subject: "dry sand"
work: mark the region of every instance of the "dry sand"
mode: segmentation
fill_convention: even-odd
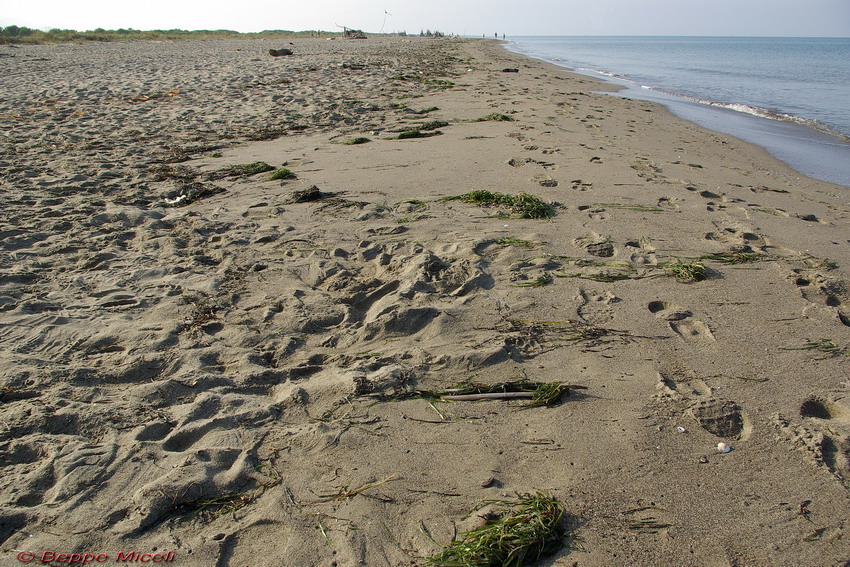
[[[4,565],[16,565],[19,551],[107,553],[112,564],[118,552],[174,553],[174,566],[420,565],[471,521],[463,518],[482,501],[540,490],[560,498],[573,544],[539,566],[834,566],[850,564],[850,378],[848,372],[850,189],[804,178],[755,147],[678,119],[654,104],[595,93],[611,87],[502,50],[494,41],[371,39],[364,41],[324,39],[2,47],[3,96],[0,102],[2,221],[0,293],[0,538]],[[376,395],[442,388],[466,379],[498,383],[519,377],[587,386],[556,406],[530,409],[501,401],[434,403],[421,399],[376,402]],[[479,189],[536,195],[556,205],[550,220],[507,218],[498,209],[439,199]],[[689,284],[671,276],[664,263],[728,252],[757,254],[756,261],[732,265],[705,258],[709,279]],[[224,168],[259,161],[291,169],[297,177],[281,182]],[[430,121],[449,121],[428,139],[389,140],[396,133]],[[291,196],[315,185],[323,194],[320,201],[297,202]],[[271,58],[268,48],[290,47],[295,56]],[[493,113],[508,115],[513,121],[470,121]],[[359,135],[372,140],[359,146],[338,144]],[[524,286],[548,274],[549,285]]]

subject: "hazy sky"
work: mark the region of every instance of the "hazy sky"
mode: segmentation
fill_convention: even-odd
[[[231,29],[239,31],[260,31],[266,29],[305,30],[309,29],[336,30],[338,24],[370,31],[403,31],[414,33],[428,29],[463,35],[493,34],[522,35],[711,35],[850,36],[850,0],[471,0],[431,0],[416,2],[404,0],[246,0],[223,2],[206,0],[0,0],[0,26],[17,25],[35,28],[65,28],[83,30],[98,28],[172,29]]]

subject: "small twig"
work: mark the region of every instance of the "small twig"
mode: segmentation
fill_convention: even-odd
[[[437,491],[425,490],[410,489],[409,488],[410,492],[422,494],[434,494],[443,496],[454,497],[464,496],[459,493],[453,493],[441,492]]]
[[[441,420],[445,422],[445,415],[439,411],[439,410],[434,404],[432,400],[429,400],[429,406],[439,415]]]
[[[430,533],[430,532],[427,527],[421,519],[420,522],[420,530],[434,545],[439,546],[441,545],[435,541]]]
[[[437,424],[446,424],[451,422],[432,420],[428,420],[420,419],[412,417],[405,415],[401,415],[402,419],[424,423]]]
[[[347,498],[351,498],[367,490],[397,479],[402,478],[398,475],[393,475],[391,476],[379,481],[368,483],[360,487],[353,490],[342,489],[336,494],[322,496],[322,501],[334,501],[343,500]]]
[[[326,541],[326,544],[329,545],[331,544],[330,539],[326,531],[326,530],[320,520],[317,521],[320,530]]]
[[[769,381],[769,378],[763,377],[759,378],[755,378],[742,376],[734,376],[733,378],[744,381],[761,383]]]
[[[284,487],[284,490],[288,500],[289,500],[292,505],[297,505],[297,503],[292,492],[288,487]]]

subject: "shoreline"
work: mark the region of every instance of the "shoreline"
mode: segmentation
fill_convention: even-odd
[[[850,392],[845,369],[850,321],[850,194],[832,184],[804,177],[757,146],[698,127],[654,103],[599,94],[614,86],[505,49],[493,40],[371,38],[365,41],[294,38],[291,57],[270,57],[271,40],[21,47],[19,57],[0,59],[13,78],[0,108],[0,191],[3,195],[0,288],[0,554],[12,558],[18,553],[169,554],[182,565],[324,565],[422,565],[461,532],[477,527],[479,503],[542,491],[565,506],[566,544],[542,566],[836,565],[846,560],[850,501]],[[471,381],[495,384],[522,380],[580,386],[547,408],[500,400],[438,402],[415,396]],[[475,203],[471,192],[539,197],[546,218],[526,218],[503,199]]]
[[[512,49],[506,41],[504,48],[509,51],[540,60],[579,74],[617,85],[624,90],[616,95],[659,103],[676,115],[707,129],[734,136],[764,148],[772,155],[806,176],[850,188],[850,169],[836,165],[850,163],[850,137],[810,123],[806,119],[792,116],[785,118],[738,110],[720,102],[692,98],[667,92],[655,87],[644,87],[621,76],[592,70],[576,70],[560,62],[542,55],[539,56],[519,50],[522,38],[516,38],[516,49]]]

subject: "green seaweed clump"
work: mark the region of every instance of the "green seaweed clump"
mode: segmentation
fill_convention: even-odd
[[[481,117],[477,119],[473,120],[474,122],[495,121],[499,122],[514,121],[513,117],[500,113],[491,113],[491,114]]]
[[[552,275],[547,272],[542,274],[532,281],[515,284],[518,287],[542,287],[553,283],[554,279]]]
[[[796,348],[784,348],[781,350],[803,350],[810,351],[815,350],[825,354],[831,357],[842,356],[850,356],[850,348],[839,346],[834,340],[827,338],[821,338],[816,340],[807,339],[805,346]]]
[[[356,137],[340,143],[344,145],[357,145],[367,143],[371,141],[369,138],[363,137]]]
[[[439,128],[444,127],[450,124],[446,121],[435,120],[430,122],[424,123],[419,126],[419,130],[426,131],[435,130]]]
[[[396,136],[390,139],[402,140],[406,139],[423,138],[434,136],[442,134],[442,132],[438,130],[428,131],[430,132],[424,132],[419,129],[414,129],[401,132]]]
[[[263,173],[274,170],[276,168],[265,162],[260,161],[247,164],[242,164],[233,166],[234,171],[238,171],[247,176]]]
[[[686,262],[682,261],[677,261],[662,265],[663,269],[681,281],[690,282],[705,281],[708,277],[707,267],[699,261]]]
[[[505,194],[483,190],[475,190],[468,193],[452,197],[445,198],[446,201],[457,200],[482,206],[501,206],[509,208],[511,212],[519,218],[543,219],[551,217],[554,213],[552,206],[535,196],[522,192],[515,195]]]
[[[286,168],[281,168],[276,170],[269,176],[269,180],[280,180],[289,179],[297,176],[290,170]]]
[[[259,161],[254,163],[233,165],[214,171],[208,173],[203,176],[208,180],[218,180],[226,178],[243,178],[274,170],[276,168],[265,162]]]
[[[727,252],[723,253],[718,253],[701,256],[700,259],[705,259],[720,262],[726,264],[738,264],[756,262],[768,258],[765,254],[750,252]]]
[[[428,564],[433,566],[448,567],[518,567],[554,553],[562,546],[563,535],[559,525],[564,513],[562,507],[555,497],[538,492],[534,494],[518,495],[518,499],[511,501],[505,500],[484,502],[488,505],[499,505],[503,509],[488,516],[484,527],[462,533],[440,553],[429,559]]]

